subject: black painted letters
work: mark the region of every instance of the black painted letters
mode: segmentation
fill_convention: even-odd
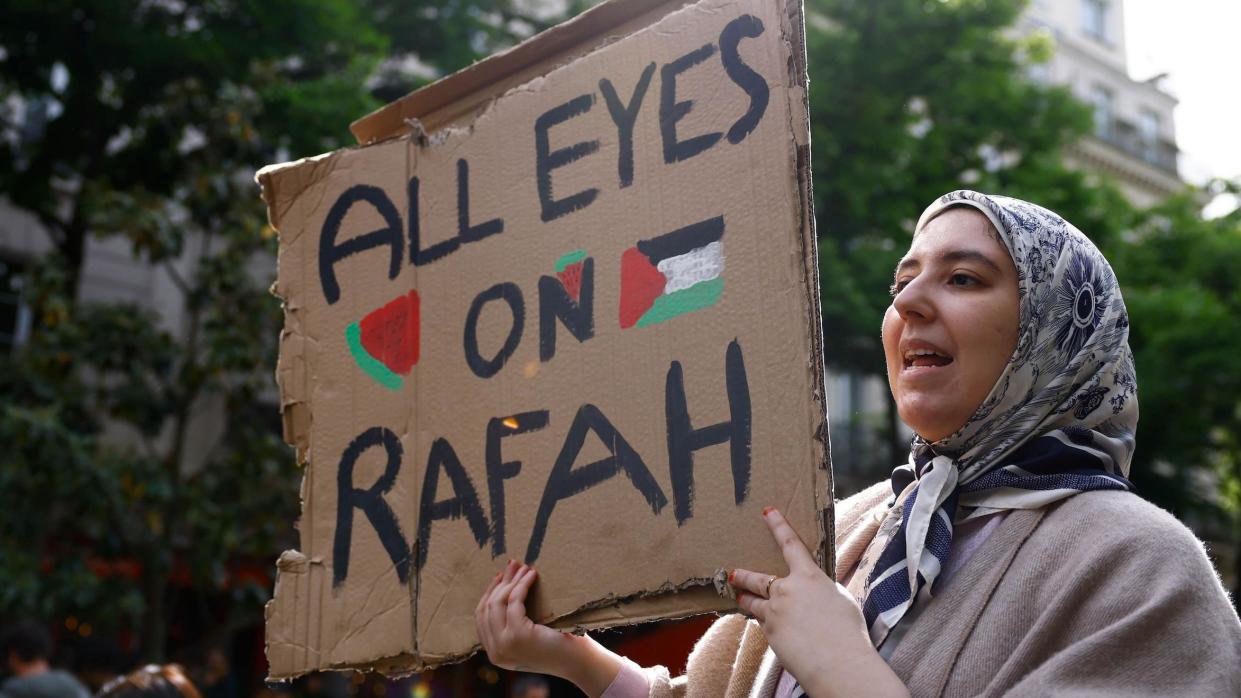
[[[517,348],[524,330],[525,310],[523,296],[519,287],[511,282],[502,282],[495,285],[479,294],[472,303],[467,315],[464,332],[464,352],[467,363],[476,376],[483,378],[490,378],[500,371]],[[504,343],[495,356],[490,359],[482,357],[478,344],[477,327],[483,307],[492,300],[503,300],[508,306],[512,315],[512,325]]]
[[[391,246],[391,259],[387,278],[394,279],[399,275],[403,248],[400,214],[381,188],[369,185],[359,184],[349,188],[336,200],[325,219],[321,229],[318,261],[321,285],[325,298],[329,305],[339,301],[340,290],[335,273],[335,264],[347,257],[383,245]],[[371,232],[353,237],[341,243],[335,241],[345,216],[355,203],[369,203],[385,221],[385,227]]]
[[[754,130],[764,113],[769,100],[769,89],[765,79],[742,61],[738,52],[738,44],[742,38],[754,38],[762,34],[764,27],[759,19],[751,15],[743,15],[729,22],[722,32],[719,39],[722,63],[731,80],[744,90],[750,98],[750,107],[730,128],[727,135],[729,143],[737,144]]]
[[[549,131],[551,127],[589,111],[594,102],[593,94],[584,94],[549,110],[538,117],[535,123],[536,153],[536,174],[542,221],[547,222],[587,206],[594,201],[599,192],[598,188],[590,188],[559,199],[553,199],[552,170],[571,163],[597,151],[599,147],[599,140],[582,141],[554,151],[550,149]]]
[[[446,439],[440,438],[433,442],[424,476],[420,500],[416,558],[416,569],[420,571],[425,564],[428,555],[431,526],[436,520],[466,518],[471,532],[479,548],[485,544],[488,536],[488,525],[474,486],[451,445]],[[441,469],[449,477],[454,495],[447,500],[435,501]]]
[[[518,414],[505,418],[492,418],[487,425],[485,456],[492,525],[491,532],[493,559],[507,551],[505,527],[506,513],[504,490],[504,480],[517,476],[521,472],[521,461],[504,462],[501,450],[502,438],[539,430],[547,426],[549,415],[547,409]]]
[[[605,78],[599,81],[600,90],[604,96],[611,116],[617,128],[619,144],[618,163],[618,172],[621,189],[631,185],[633,181],[633,131],[638,113],[655,68],[655,63],[651,62],[644,70],[635,87],[632,95],[627,105],[622,103],[611,82]]]
[[[657,514],[667,503],[666,497],[642,459],[597,407],[586,403],[577,412],[545,486],[524,560],[530,565],[538,558],[552,512],[559,501],[579,494],[623,472],[643,497],[652,512]],[[574,470],[573,465],[585,442],[586,435],[590,430],[594,432],[612,455]]]
[[[661,96],[659,116],[665,163],[672,163],[688,159],[712,147],[724,134],[717,132],[702,134],[679,142],[676,127],[677,122],[691,111],[693,104],[692,100],[677,102],[676,97],[676,76],[692,67],[704,61],[714,54],[715,48],[714,44],[707,44],[661,67]]]
[[[409,549],[392,510],[382,496],[393,487],[402,463],[402,447],[395,433],[382,427],[374,427],[362,433],[349,444],[342,455],[338,470],[337,505],[337,520],[333,545],[333,587],[339,587],[348,576],[352,536],[354,508],[361,509],[374,529],[393,564],[401,584],[407,583],[409,572]],[[353,471],[359,457],[367,450],[376,446],[382,446],[386,452],[387,460],[384,472],[369,489],[363,490],[352,487]]]
[[[583,263],[578,300],[573,301],[558,277],[542,276],[539,280],[539,321],[540,361],[547,362],[554,357],[556,349],[556,323],[557,317],[580,343],[594,337],[593,310],[594,269],[593,258],[587,257]]]
[[[730,460],[734,486],[735,505],[743,503],[748,493],[751,461],[751,404],[743,356],[738,342],[734,339],[727,348],[725,370],[730,417],[729,421],[695,429],[691,425],[684,385],[683,371],[680,362],[672,362],[667,375],[665,395],[669,465],[673,490],[674,510],[678,525],[684,524],[693,514],[693,482],[694,452],[703,448],[728,441],[730,446]]]

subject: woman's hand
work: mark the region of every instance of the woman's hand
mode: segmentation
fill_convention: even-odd
[[[475,614],[478,636],[491,662],[500,668],[553,675],[572,681],[587,695],[598,696],[612,683],[621,667],[622,659],[588,637],[563,633],[533,622],[526,613],[525,599],[537,576],[534,568],[510,560],[507,566],[494,578],[477,605]]]
[[[831,579],[817,566],[802,540],[778,511],[769,507],[764,513],[764,519],[781,550],[789,569],[789,575],[783,578],[736,568],[730,576],[730,582],[737,591],[738,606],[758,620],[770,645],[782,664],[797,680],[810,696],[867,695],[908,695],[907,690],[871,644],[861,610],[845,588]]]

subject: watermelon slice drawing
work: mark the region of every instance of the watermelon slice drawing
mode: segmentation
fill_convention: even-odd
[[[576,302],[580,302],[580,294],[583,268],[587,253],[583,250],[576,250],[565,255],[558,259],[555,265],[556,274],[570,297]]]
[[[404,381],[402,376],[407,376],[418,361],[420,350],[420,299],[416,290],[406,295],[400,296],[368,314],[358,322],[351,323],[345,330],[346,338],[352,356],[360,369],[383,387],[394,391],[402,388]]]

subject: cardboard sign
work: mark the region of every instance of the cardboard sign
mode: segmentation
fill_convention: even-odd
[[[534,620],[563,628],[590,628],[736,608],[715,591],[735,566],[784,574],[786,567],[759,514],[767,504],[781,507],[825,568],[831,570],[831,503],[815,245],[809,189],[807,113],[800,4],[774,0],[706,0],[690,4],[636,0],[606,3],[517,47],[400,100],[353,125],[364,146],[266,169],[257,175],[280,239],[277,291],[287,309],[278,370],[287,438],[308,465],[302,490],[301,549],[281,556],[274,600],[267,607],[268,656],[273,679],[331,667],[407,671],[461,659],[479,649],[472,612],[488,582],[510,557],[541,570],[528,607]]]

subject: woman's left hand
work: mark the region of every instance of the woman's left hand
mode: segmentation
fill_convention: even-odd
[[[790,572],[785,577],[739,569],[731,573],[730,582],[737,591],[737,604],[759,622],[770,645],[784,667],[796,678],[808,695],[907,695],[905,688],[871,644],[861,610],[848,591],[821,570],[798,535],[779,511],[769,507],[762,516],[781,550]]]

